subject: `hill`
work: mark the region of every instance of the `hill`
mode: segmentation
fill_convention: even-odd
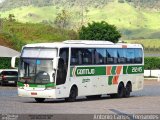
[[[72,30],[64,30],[56,28],[54,28],[48,25],[37,23],[21,23],[14,21],[12,21],[4,20],[3,24],[3,28],[0,33],[0,45],[6,46],[17,50],[21,50],[21,47],[26,44],[30,43],[45,42],[49,42],[62,41],[68,39],[77,39],[77,33]]]
[[[69,8],[74,6],[81,5],[81,4],[85,5],[89,7],[100,8],[104,7],[106,4],[117,1],[120,3],[125,3],[125,2],[129,3],[136,8],[140,7],[142,8],[159,9],[160,7],[160,0],[84,0],[78,1],[80,0],[13,0],[15,1],[11,0],[0,0],[3,1],[0,5],[0,10],[4,10],[2,11],[8,10],[19,7],[26,6],[30,6],[30,5],[39,7],[50,6],[59,6],[63,7],[61,6],[69,7]]]
[[[159,7],[159,2],[160,0],[151,0],[153,1],[147,0],[98,0],[92,1],[94,0],[80,0],[82,1],[76,0],[13,0],[5,0],[1,5],[0,10],[1,8],[1,10],[0,14],[2,18],[7,18],[10,14],[14,14],[16,20],[20,22],[27,23],[25,22],[38,23],[42,23],[40,22],[54,26],[54,22],[57,15],[59,13],[63,10],[65,10],[69,13],[70,17],[70,26],[66,29],[71,29],[78,30],[78,29],[81,25],[82,24],[86,25],[88,22],[97,21],[106,21],[110,24],[112,24],[116,25],[123,35],[122,37],[125,39],[156,39],[160,37],[160,25],[159,18],[160,20]]]

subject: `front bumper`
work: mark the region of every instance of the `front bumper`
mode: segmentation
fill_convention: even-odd
[[[18,88],[18,96],[24,97],[39,98],[56,98],[56,93],[55,89],[47,90],[29,90]]]

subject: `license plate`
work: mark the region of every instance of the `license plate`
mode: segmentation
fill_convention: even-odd
[[[31,92],[31,95],[37,95],[37,93],[35,92]]]
[[[15,83],[15,81],[7,81],[10,83]]]

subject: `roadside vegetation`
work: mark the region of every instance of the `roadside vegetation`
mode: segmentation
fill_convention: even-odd
[[[95,22],[105,21],[110,24],[117,26],[118,30],[120,30],[123,35],[122,38],[127,39],[156,39],[160,38],[160,25],[159,18],[160,20],[159,8],[159,4],[154,0],[150,1],[146,0],[102,0],[95,1],[91,0],[59,0],[59,2],[51,0],[19,0],[14,1],[12,0],[6,0],[4,1],[6,2],[1,5],[1,10],[0,14],[2,18],[7,18],[9,14],[14,14],[16,20],[24,23],[28,22],[35,23],[42,23],[49,24],[53,26],[57,26],[54,24],[57,18],[57,15],[61,13],[63,9],[68,15],[69,19],[66,20],[69,20],[67,27],[70,29],[76,30],[83,25],[87,25],[88,22],[96,21]],[[149,7],[152,6],[152,8]]]
[[[52,26],[40,23],[21,23],[16,21],[4,20],[3,19],[3,24],[0,34],[0,39],[8,43],[7,45],[12,48],[17,50],[20,51],[21,47],[26,44],[30,43],[47,42],[55,42],[62,41],[68,39],[77,39],[78,37],[77,33],[75,31],[71,30],[61,29],[52,27]]]
[[[148,69],[149,70],[160,69],[160,57],[145,57],[144,63],[145,63],[144,65],[144,69],[147,70]]]
[[[144,48],[145,53],[154,54],[159,54],[160,56],[160,39],[139,39],[135,40],[123,40],[128,43],[131,43],[136,44],[134,43],[138,44],[142,44]]]

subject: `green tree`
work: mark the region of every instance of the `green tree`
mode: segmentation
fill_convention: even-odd
[[[69,11],[63,10],[60,12],[62,13],[58,13],[55,19],[54,24],[59,28],[64,29],[68,27],[70,23],[70,19],[71,17],[69,13],[67,12]]]
[[[118,42],[118,41],[121,36],[120,32],[117,29],[114,25],[109,25],[107,22],[103,21],[102,22],[98,22],[88,23],[88,24],[87,28],[86,26],[82,26],[80,30],[79,31],[79,38],[85,40],[101,40],[110,41],[115,43]]]

